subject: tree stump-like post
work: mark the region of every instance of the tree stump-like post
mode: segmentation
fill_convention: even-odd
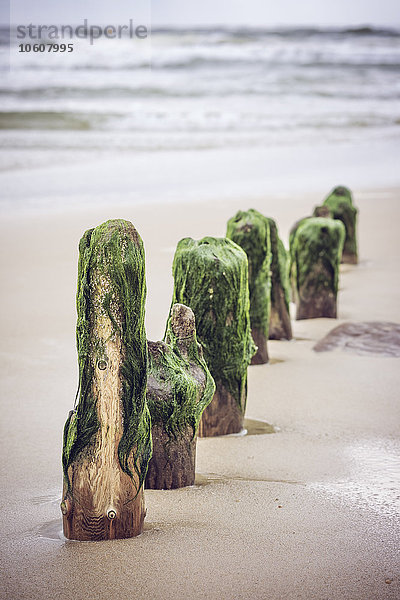
[[[172,305],[179,302],[190,307],[195,314],[197,337],[203,348],[204,357],[216,384],[216,391],[212,401],[203,412],[199,427],[199,436],[205,437],[237,433],[242,430],[247,397],[247,368],[256,349],[251,336],[249,310],[248,273],[248,264],[245,252],[230,239],[206,237],[199,241],[184,237],[178,244],[173,263],[174,288]]]
[[[358,264],[357,235],[357,216],[358,210],[353,204],[352,195],[350,190],[343,186],[337,186],[326,199],[323,204],[330,209],[333,218],[342,221],[345,227],[345,238],[341,260],[342,263],[353,264]]]
[[[268,218],[270,233],[272,259],[271,262],[271,305],[269,335],[269,339],[280,340],[292,340],[292,329],[291,325],[289,304],[290,300],[290,290],[288,274],[288,269],[289,257],[282,241],[279,237],[278,231],[276,223],[272,218]]]
[[[62,504],[64,535],[70,539],[87,541],[134,537],[141,533],[145,514],[143,483],[151,453],[150,418],[146,401],[147,361],[147,348],[144,324],[144,303],[146,294],[144,252],[142,240],[132,224],[122,220],[112,220],[86,232],[80,241],[79,250],[77,305],[77,345],[79,369],[79,385],[76,409],[70,413],[64,429],[63,455],[64,487]]]
[[[271,278],[270,274],[271,262],[270,224],[265,216],[253,209],[246,211],[239,211],[228,221],[226,237],[232,240],[242,248],[246,253],[248,261],[249,283],[250,313],[251,334],[258,350],[251,360],[251,364],[264,364],[268,362],[268,355],[267,342],[269,335],[269,327],[271,307]]]
[[[198,424],[205,408],[212,400],[215,390],[215,384],[203,357],[202,349],[196,338],[195,318],[192,310],[181,304],[174,304],[167,326],[165,342],[148,342],[149,364],[149,373],[147,391],[147,401],[151,415],[152,429],[153,453],[146,476],[145,487],[151,489],[172,489],[193,485],[195,480],[195,462]]]
[[[306,219],[298,228],[292,240],[291,255],[291,273],[292,287],[295,291],[296,310],[296,320],[325,317],[330,318],[337,318],[337,299],[339,267],[345,234],[344,224],[337,220],[318,217]]]

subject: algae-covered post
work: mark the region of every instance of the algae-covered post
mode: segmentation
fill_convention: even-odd
[[[167,326],[165,342],[148,342],[149,360],[149,373],[147,391],[147,400],[151,416],[152,426],[153,454],[150,461],[145,483],[146,488],[157,489],[170,489],[193,485],[195,480],[195,461],[198,423],[205,408],[211,402],[216,387],[203,357],[202,350],[196,339],[195,317],[191,309],[181,304],[174,304]]]
[[[269,335],[269,328],[271,305],[271,278],[270,273],[271,257],[270,229],[268,220],[260,213],[252,208],[247,211],[239,211],[228,221],[226,237],[232,240],[245,251],[248,259],[249,283],[250,311],[251,334],[258,349],[250,364],[263,364],[268,362],[268,355],[267,342]]]
[[[304,220],[297,229],[291,243],[291,273],[292,287],[294,291],[297,311],[296,319],[303,319],[323,317],[336,318],[337,314],[337,300],[339,265],[345,234],[344,225],[339,221],[317,217]]]
[[[251,336],[249,312],[248,267],[246,253],[230,239],[206,237],[199,241],[188,238],[181,240],[178,244],[173,263],[174,289],[172,304],[181,303],[190,307],[195,313],[197,336],[203,347],[204,357],[216,384],[216,391],[212,401],[203,413],[199,428],[199,435],[203,437],[236,433],[242,430],[247,396],[247,368],[256,349]]]
[[[357,235],[356,229],[357,223],[357,216],[358,210],[353,204],[352,195],[350,190],[343,186],[337,186],[324,201],[324,205],[328,207],[331,213],[333,218],[342,221],[345,227],[345,238],[341,260],[343,263],[354,264],[358,264]]]
[[[79,253],[77,304],[77,345],[79,369],[79,385],[76,409],[71,412],[65,426],[63,449],[64,488],[62,505],[64,533],[67,538],[78,540],[97,540],[132,537],[141,533],[145,514],[143,483],[151,453],[150,417],[146,402],[147,360],[147,347],[144,323],[144,306],[146,293],[144,252],[142,240],[132,224],[122,220],[112,220],[86,232],[80,242]]]
[[[282,340],[280,339],[292,340],[292,330],[290,318],[289,301],[289,297],[290,293],[289,288],[288,269],[289,257],[283,243],[279,237],[276,223],[272,218],[268,218],[270,233],[272,260],[271,258],[271,311],[270,318],[269,339]]]

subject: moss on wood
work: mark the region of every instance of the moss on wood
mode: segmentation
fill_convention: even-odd
[[[78,284],[77,295],[77,328],[76,332],[79,372],[79,382],[75,409],[70,415],[65,425],[62,462],[66,483],[69,490],[68,468],[92,441],[100,426],[98,419],[96,398],[93,392],[93,374],[96,367],[107,361],[104,344],[92,334],[95,314],[97,319],[103,315],[112,322],[113,336],[120,336],[124,355],[121,369],[122,389],[121,396],[123,408],[123,434],[118,447],[118,455],[121,469],[133,479],[133,473],[129,465],[133,464],[139,480],[139,490],[144,480],[151,453],[150,418],[145,396],[147,377],[147,348],[144,324],[144,305],[146,292],[144,250],[141,238],[131,223],[123,220],[112,220],[84,233],[79,245]],[[107,285],[102,294],[96,293],[100,286]],[[104,298],[100,304],[99,297]]]
[[[149,342],[149,380],[147,394],[147,400],[151,416],[152,424],[162,424],[171,439],[176,438],[185,431],[188,425],[192,428],[194,438],[203,411],[211,401],[215,390],[214,381],[204,359],[201,347],[197,342],[193,311],[187,307],[176,303],[172,308],[166,331],[165,342]],[[186,336],[182,336],[182,328],[177,328],[177,319],[183,318],[187,320]]]
[[[174,288],[172,304],[179,303],[189,306],[195,313],[197,337],[202,345],[206,362],[217,386],[220,381],[235,399],[242,413],[244,414],[247,382],[247,368],[256,349],[251,336],[249,311],[248,266],[246,254],[237,244],[226,238],[206,237],[199,241],[188,238],[182,239],[178,244],[173,263]]]
[[[148,342],[149,360],[149,374],[147,392],[147,399],[152,421],[153,455],[150,461],[145,486],[152,489],[171,489],[194,484],[195,473],[196,435],[200,419],[204,410],[212,400],[215,390],[215,384],[203,356],[202,349],[196,338],[195,319],[192,309],[181,304],[175,304],[172,308],[170,317],[167,325],[166,342]]]
[[[246,211],[239,211],[228,221],[226,237],[232,240],[242,248],[246,253],[248,261],[249,279],[250,319],[254,339],[255,330],[260,341],[265,347],[263,354],[266,358],[261,362],[267,362],[268,358],[266,347],[266,342],[269,336],[269,329],[271,302],[271,252],[270,225],[268,219],[253,208]],[[257,354],[261,351],[259,347]]]
[[[357,235],[356,231],[357,223],[357,210],[353,203],[351,191],[347,188],[343,186],[338,186],[331,192],[324,202],[324,205],[328,207],[331,212],[333,218],[342,221],[345,227],[346,234],[343,249],[343,253],[342,262],[357,263],[358,259],[357,240]]]
[[[292,286],[296,293],[297,309],[297,318],[311,318],[311,316],[334,316],[330,314],[310,314],[314,311],[318,313],[318,298],[328,298],[330,306],[336,307],[336,299],[338,288],[338,279],[340,258],[342,251],[345,234],[344,225],[339,221],[317,217],[305,219],[298,227],[291,243],[291,276]],[[307,314],[306,304],[310,304],[310,313],[308,317],[300,315]],[[322,308],[324,302],[321,300],[320,304]],[[323,307],[320,312],[324,312]]]
[[[250,209],[246,211],[240,211],[228,222],[227,231],[227,237],[233,240],[246,251],[249,263],[250,318],[254,338],[254,329],[261,330],[266,338],[279,339],[292,339],[289,311],[289,302],[288,253],[279,237],[276,222],[271,218],[266,217],[254,209]]]

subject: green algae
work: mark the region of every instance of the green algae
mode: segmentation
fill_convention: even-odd
[[[150,416],[146,402],[147,362],[147,347],[144,323],[144,305],[146,293],[144,248],[141,238],[131,223],[123,220],[112,220],[85,232],[79,245],[77,304],[77,326],[76,333],[79,371],[79,380],[76,409],[72,411],[65,425],[62,460],[65,480],[70,491],[68,468],[89,445],[100,427],[97,412],[97,401],[93,392],[94,369],[102,362],[107,363],[105,344],[93,335],[94,319],[106,315],[112,324],[112,337],[120,336],[123,355],[123,359],[120,372],[122,381],[123,433],[117,450],[121,469],[133,479],[130,463],[139,477],[138,493],[144,481],[151,452]]]
[[[246,211],[240,211],[228,221],[227,230],[227,237],[233,240],[244,249],[248,257],[249,265],[250,316],[252,329],[257,327],[268,340],[271,323],[271,311],[274,307],[274,313],[283,318],[282,311],[287,311],[287,317],[286,322],[290,323],[289,312],[289,301],[288,254],[282,242],[279,237],[276,223],[273,218],[266,217],[254,209]],[[286,335],[291,336],[290,330]]]
[[[343,255],[352,256],[357,261],[357,242],[356,227],[358,210],[353,204],[352,195],[350,190],[343,186],[339,186],[334,189],[324,201],[324,205],[330,209],[333,218],[342,221],[345,227],[346,234],[343,249]]]
[[[268,340],[271,302],[271,262],[272,258],[269,220],[256,210],[250,209],[246,211],[239,211],[228,221],[226,237],[232,240],[245,251],[248,259],[249,281],[250,315],[251,327],[260,330]]]
[[[332,191],[327,198],[324,203],[329,206],[331,200],[334,203],[338,201],[345,202],[350,205],[353,205],[352,193],[351,193],[350,189],[344,186],[336,186]],[[329,200],[329,202],[326,201]]]
[[[296,279],[293,275],[296,271],[295,261],[296,263],[295,254],[295,246],[294,242],[298,229],[307,221],[313,217],[304,217],[294,223],[289,233],[289,257],[288,272],[289,288],[291,291],[291,298],[294,302],[296,297],[297,292],[296,283]]]
[[[171,323],[176,309],[183,308],[190,313],[194,324],[194,316],[191,310],[181,305],[174,305],[167,323],[165,342],[149,342],[149,383],[147,391],[147,401],[151,416],[152,425],[161,424],[171,440],[176,439],[185,432],[188,426],[192,427],[194,439],[203,411],[211,401],[215,391],[215,384],[203,356],[202,348],[197,341],[196,332],[194,328],[191,335],[183,339],[177,336]]]
[[[178,244],[173,263],[174,290],[172,304],[180,303],[190,307],[195,314],[198,339],[202,345],[206,362],[218,388],[219,382],[230,392],[235,399],[242,413],[244,413],[247,384],[247,368],[256,350],[250,331],[248,278],[248,264],[246,254],[243,249],[229,239],[206,237],[199,241],[188,238],[182,239]]]
[[[293,246],[294,239],[299,228],[302,224],[312,217],[308,216],[302,218],[295,222],[291,229],[289,233],[289,254],[291,257],[291,250]]]
[[[325,291],[328,286],[336,297],[338,289],[339,266],[345,235],[345,229],[343,224],[339,221],[328,218],[316,217],[304,219],[298,226],[294,235],[291,240],[291,247],[290,251],[291,257],[291,278],[293,287],[298,293],[306,282],[316,295],[321,290]],[[319,263],[323,268],[323,272],[317,272],[313,278],[313,270]],[[326,278],[326,273],[331,274],[330,278]]]

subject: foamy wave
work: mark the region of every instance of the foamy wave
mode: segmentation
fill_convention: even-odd
[[[16,54],[12,48],[11,72],[4,74],[0,86],[0,126],[2,139],[14,140],[17,148],[21,139],[38,147],[46,140],[61,152],[61,148],[99,148],[156,150],[173,148],[190,149],[261,144],[265,146],[309,140],[311,144],[319,139],[340,140],[384,138],[398,139],[400,135],[400,31],[361,27],[354,29],[285,28],[272,30],[239,28],[233,29],[153,30],[151,45],[133,44],[132,40],[99,40],[92,46],[81,40],[76,41],[75,50],[68,56],[55,56],[30,53]],[[3,54],[8,50],[4,44],[0,49]]]

